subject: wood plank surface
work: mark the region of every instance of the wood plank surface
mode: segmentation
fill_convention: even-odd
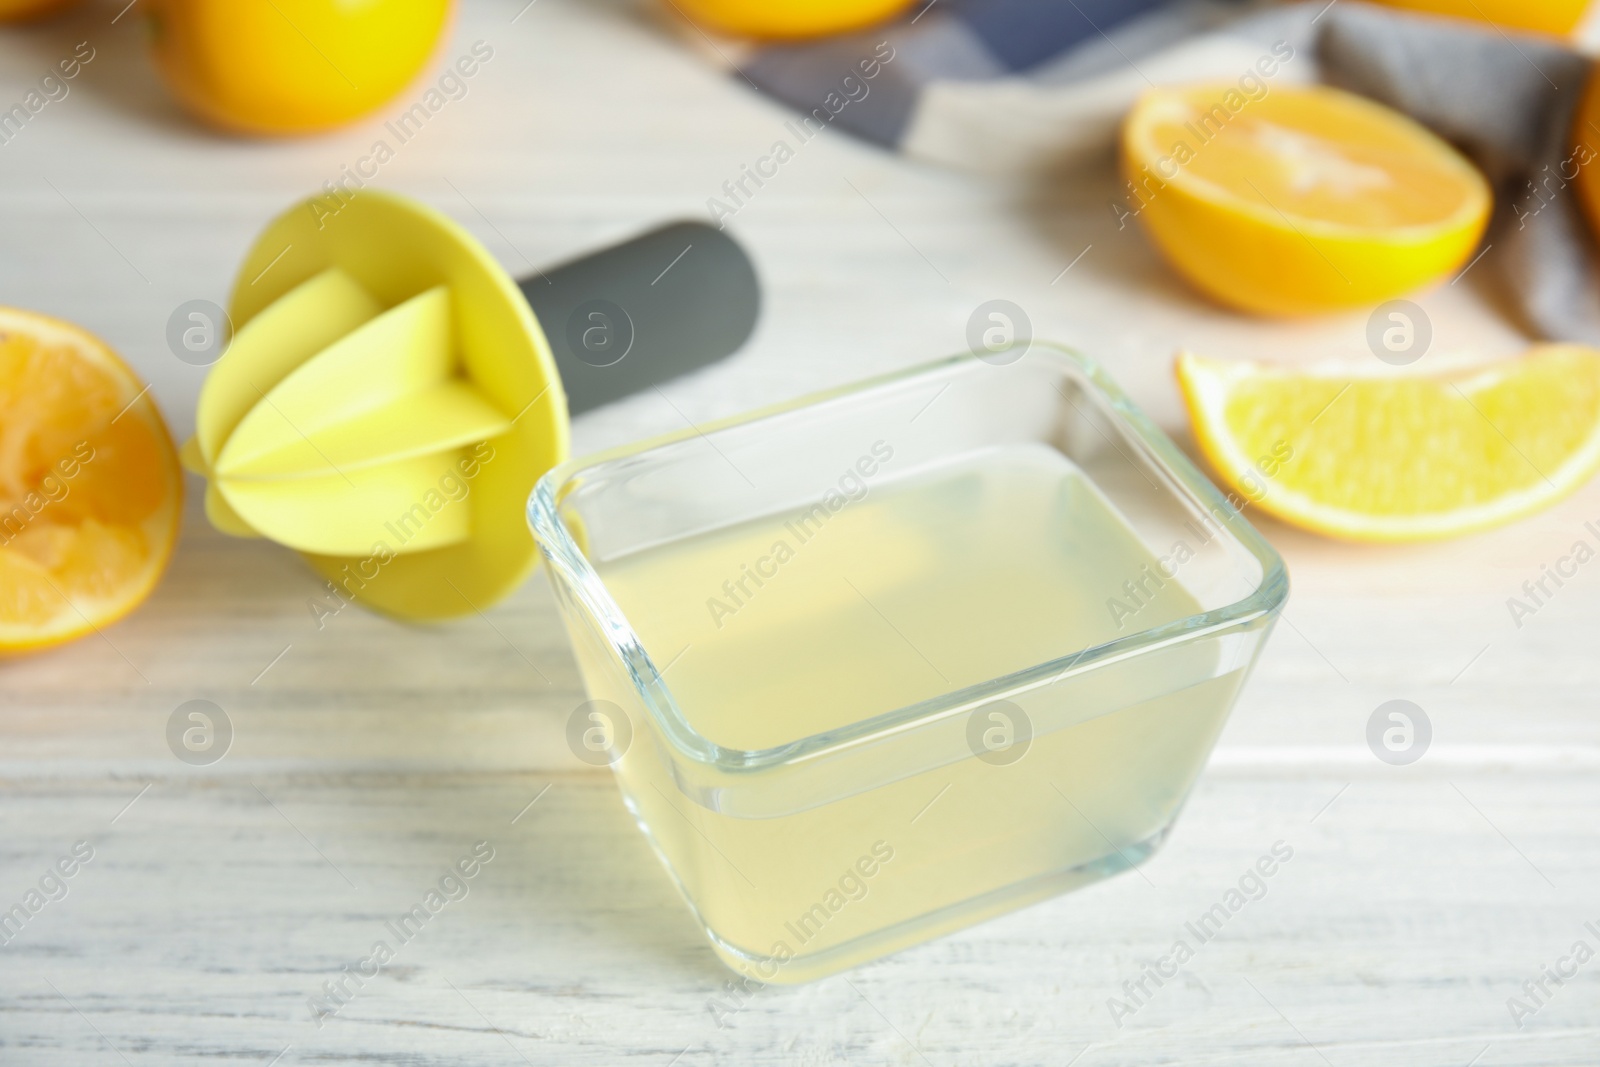
[[[1143,869],[837,977],[734,1001],[720,968],[604,775],[582,770],[562,738],[582,689],[543,575],[485,615],[438,627],[405,626],[350,608],[317,624],[318,581],[287,551],[216,534],[191,501],[177,558],[153,600],[130,619],[56,653],[0,665],[0,910],[20,901],[81,840],[94,854],[0,951],[0,1064],[150,1064],[1033,1064],[1536,1065],[1600,1063],[1600,959],[1585,965],[1518,1026],[1506,1003],[1600,924],[1600,569],[1585,568],[1519,628],[1505,603],[1600,521],[1600,487],[1592,486],[1533,520],[1453,544],[1386,548],[1338,545],[1262,520],[1293,574],[1292,601],[1167,847]],[[1037,333],[1091,352],[1185,444],[1169,359],[1176,348],[1297,362],[1364,355],[1365,315],[1270,325],[1221,313],[1191,295],[1107,209],[1116,181],[1103,164],[1035,188],[924,168],[830,133],[809,144],[731,224],[759,262],[767,302],[756,338],[725,365],[578,420],[577,452],[632,440],[960,350],[971,310],[998,295],[1026,307]],[[151,383],[177,434],[189,433],[202,372],[175,359],[164,342],[166,318],[184,299],[225,299],[238,260],[265,221],[367,151],[382,123],[304,141],[259,144],[199,132],[166,101],[145,61],[137,7],[115,22],[119,0],[37,29],[0,33],[0,105],[15,98],[82,39],[97,53],[73,88],[0,151],[0,301],[78,320],[109,339]],[[788,114],[701,59],[653,5],[588,0],[467,0],[445,55],[490,41],[495,58],[379,178],[459,218],[517,274],[674,216],[706,216],[705,200],[778,137]],[[307,1006],[480,840],[495,851],[479,875],[336,1014],[318,1026]],[[1440,350],[1509,354],[1524,344],[1496,294],[1494,249],[1463,281],[1422,295]],[[1277,841],[1294,850],[1267,888],[1130,1015],[1108,1007]],[[1416,701],[1434,724],[1431,749],[1412,767],[1385,766],[1365,746],[1367,717],[1393,697]],[[194,698],[224,707],[236,733],[226,758],[206,768],[179,763],[165,740],[172,709]]]

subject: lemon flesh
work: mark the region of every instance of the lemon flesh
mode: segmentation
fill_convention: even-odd
[[[1492,198],[1487,181],[1469,161],[1414,121],[1364,98],[1323,86],[1264,88],[1254,99],[1234,85],[1203,85],[1147,92],[1125,122],[1122,140],[1127,205],[1168,260],[1195,287],[1225,305],[1261,314],[1298,315],[1379,303],[1459,270],[1475,250],[1491,212]]]
[[[1500,524],[1547,506],[1584,483],[1600,466],[1600,351],[1575,345],[1544,345],[1512,360],[1452,366],[1434,374],[1368,372],[1365,367],[1303,372],[1181,354],[1175,367],[1200,447],[1216,471],[1245,500],[1289,522],[1328,535],[1358,540],[1401,541],[1448,537]]]

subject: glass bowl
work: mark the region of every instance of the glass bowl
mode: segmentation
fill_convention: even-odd
[[[1115,874],[1149,857],[1169,832],[1288,593],[1282,559],[1092,360],[1037,341],[1029,347],[944,360],[677,434],[569,462],[546,473],[530,497],[529,516],[591,699],[572,713],[567,738],[581,759],[611,766],[627,805],[725,963],[761,982],[804,982]]]

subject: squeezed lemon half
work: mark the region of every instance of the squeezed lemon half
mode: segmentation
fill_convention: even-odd
[[[107,626],[139,605],[156,585],[172,553],[179,527],[183,487],[174,446],[149,390],[102,341],[74,325],[31,312],[0,307],[0,657],[53,646]]]

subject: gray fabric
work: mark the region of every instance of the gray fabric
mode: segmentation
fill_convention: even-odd
[[[1319,2],[1311,1],[1306,3],[1275,5],[1266,10],[1243,18],[1220,29],[1230,37],[1248,40],[1260,46],[1263,52],[1269,51],[1272,45],[1280,41],[1287,41],[1297,50],[1296,62],[1315,62],[1315,46],[1328,10],[1326,0]]]
[[[1495,264],[1529,329],[1544,338],[1600,344],[1600,276],[1595,267],[1596,244],[1574,196],[1570,133],[1573,115],[1592,66],[1589,58],[1529,35],[1500,35],[1466,23],[1409,15],[1356,3],[1340,2],[1322,18],[1317,53],[1324,80],[1383,102],[1412,116],[1470,154],[1495,184],[1499,209],[1483,265]],[[1533,193],[1532,182],[1541,182],[1542,197]]]

